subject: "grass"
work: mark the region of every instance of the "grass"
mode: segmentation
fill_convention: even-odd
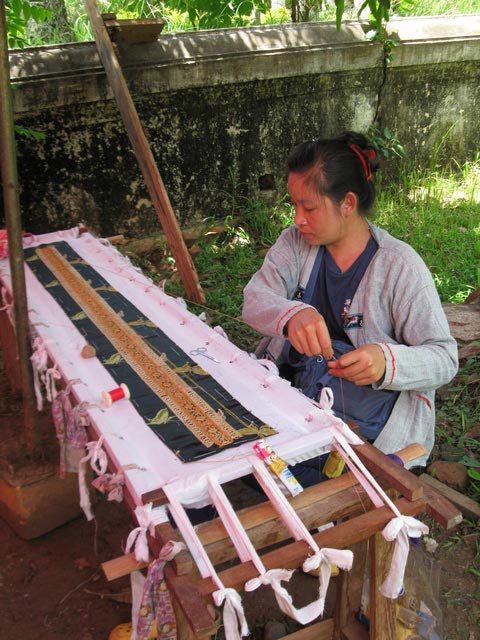
[[[377,204],[374,222],[413,246],[423,258],[433,274],[442,301],[460,303],[474,290],[480,286],[479,272],[480,268],[480,159],[448,170],[404,172],[394,183],[377,186]],[[232,198],[232,211],[222,235],[207,236],[200,241],[200,253],[196,259],[196,265],[207,299],[207,306],[216,313],[238,318],[241,312],[243,287],[262,262],[266,248],[272,244],[283,228],[293,220],[293,212],[284,198],[274,207],[262,203]],[[177,295],[182,291],[177,279],[172,279],[166,283],[167,292]]]

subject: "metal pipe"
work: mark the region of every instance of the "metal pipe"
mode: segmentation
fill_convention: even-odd
[[[16,149],[14,133],[13,104],[11,91],[5,6],[4,0],[0,0],[0,151],[1,171],[10,268],[11,273],[17,347],[22,388],[24,423],[24,439],[28,454],[33,458],[37,454],[38,442],[37,416],[33,377],[30,359],[31,349],[29,330],[27,299],[23,254],[22,235],[18,187],[18,180],[16,158]]]

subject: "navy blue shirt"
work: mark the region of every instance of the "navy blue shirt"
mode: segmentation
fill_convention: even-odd
[[[345,326],[361,328],[363,320],[362,309],[350,309],[351,302],[363,276],[378,248],[376,241],[371,236],[364,251],[346,271],[342,272],[331,255],[328,249],[321,247],[309,281],[302,297],[303,301],[315,307],[323,315],[331,337],[335,358],[354,348],[345,331]],[[293,384],[309,397],[317,398],[324,385],[330,387],[334,393],[333,410],[345,420],[352,420],[358,424],[361,435],[372,441],[378,436],[389,416],[398,396],[398,392],[387,390],[373,390],[371,385],[358,386],[351,382],[332,376],[323,357],[309,357],[299,353],[291,346],[289,354],[289,364],[294,370],[292,378]]]
[[[324,318],[332,339],[344,340],[351,343],[344,329],[346,318],[350,310],[351,301],[364,274],[379,246],[371,236],[366,247],[362,253],[352,265],[346,271],[342,272],[328,250],[326,248],[320,266],[314,291],[310,304],[320,312]]]

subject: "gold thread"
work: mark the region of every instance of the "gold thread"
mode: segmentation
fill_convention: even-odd
[[[221,413],[214,410],[167,365],[165,354],[157,355],[109,306],[53,246],[37,247],[36,252],[67,291],[75,292],[75,299],[79,305],[96,325],[109,339],[112,344],[147,385],[151,388],[194,435],[207,447],[214,445],[222,447],[239,438],[240,434],[225,420]]]

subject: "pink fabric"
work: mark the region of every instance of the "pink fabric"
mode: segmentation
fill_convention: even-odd
[[[0,229],[0,259],[8,258],[8,234],[6,229]],[[23,246],[27,246],[35,241],[35,237],[32,233],[22,232]]]
[[[389,571],[385,580],[379,588],[380,592],[387,598],[397,598],[403,592],[403,585],[404,575],[410,547],[409,537],[418,538],[429,533],[429,527],[412,517],[402,515],[391,520],[382,532],[384,538],[388,541],[396,540],[391,565]]]
[[[255,566],[260,573],[265,573],[265,568],[253,545],[240,522],[236,513],[231,505],[217,480],[209,476],[209,490],[212,500],[227,531],[238,553],[241,562],[252,561]]]
[[[176,619],[170,596],[164,577],[164,569],[166,562],[172,559],[185,546],[181,543],[169,541],[161,550],[158,558],[149,565],[139,609],[138,619],[136,623],[136,640],[148,640],[155,621],[157,626],[157,639],[162,640],[177,640],[177,634]]]
[[[133,547],[135,557],[138,562],[149,562],[149,550],[148,546],[147,533],[154,534],[154,530],[155,524],[152,520],[152,502],[145,505],[140,505],[135,508],[135,515],[139,524],[139,526],[133,529],[129,534],[126,544],[126,553],[129,553]]]
[[[87,443],[87,436],[85,428],[90,423],[86,411],[87,403],[82,403],[73,408],[70,398],[70,393],[72,386],[79,380],[74,380],[69,382],[64,390],[60,391],[52,401],[52,415],[58,441],[59,441],[60,451],[59,469],[60,477],[64,478],[67,470],[66,465],[66,458],[67,446],[71,446],[75,449],[84,449]]]
[[[106,473],[93,480],[91,484],[99,491],[103,494],[107,494],[108,501],[122,502],[123,498],[123,487],[125,484],[125,477],[123,472],[119,472],[114,474]]]

